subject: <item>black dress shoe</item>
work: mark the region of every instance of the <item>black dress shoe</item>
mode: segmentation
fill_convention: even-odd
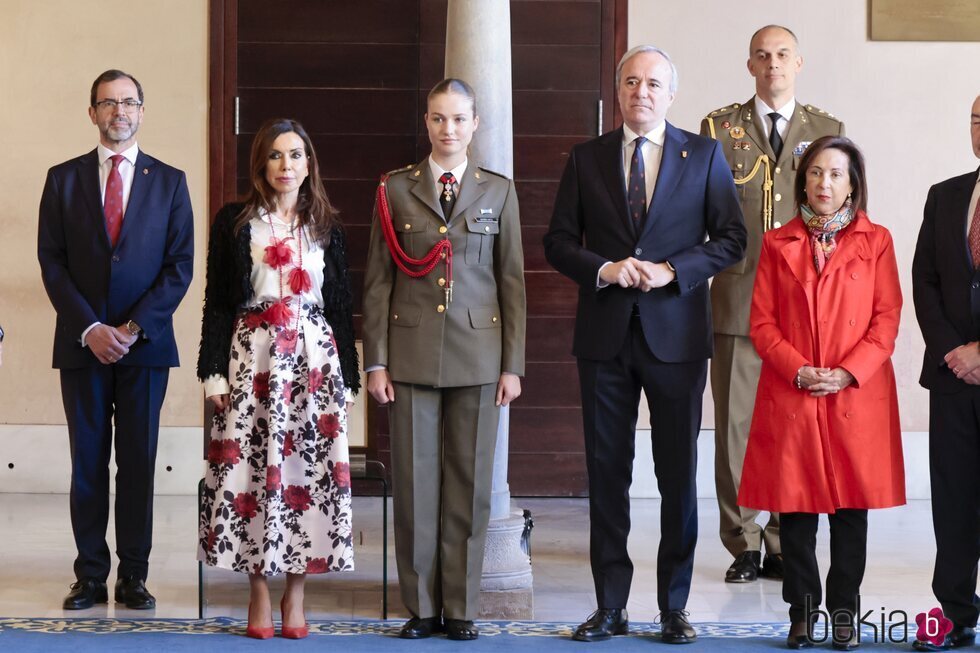
[[[798,650],[806,648],[812,648],[814,644],[812,637],[812,632],[808,631],[806,622],[793,622],[791,626],[786,642],[787,647],[794,650]]]
[[[124,603],[127,608],[144,610],[149,609],[154,609],[156,605],[155,598],[150,594],[141,578],[135,577],[125,577],[117,579],[115,586],[114,593],[115,603]]]
[[[938,646],[930,642],[916,639],[912,644],[912,648],[917,651],[941,651],[968,646],[974,645],[976,640],[976,632],[974,627],[960,626],[954,626],[953,630],[946,636],[942,644]]]
[[[776,580],[782,580],[784,575],[783,560],[782,554],[767,554],[764,557],[759,575],[765,578]]]
[[[104,604],[108,603],[107,587],[105,582],[100,581],[93,579],[83,579],[73,583],[70,587],[70,591],[63,601],[63,609],[68,610],[78,610],[90,608],[95,604]]]
[[[443,625],[440,617],[431,617],[427,618],[415,617],[411,617],[401,628],[398,636],[403,639],[422,639],[430,637],[431,635],[443,632]]]
[[[479,635],[479,630],[471,620],[447,619],[445,621],[445,629],[448,639],[459,641],[467,641],[477,639]]]
[[[587,621],[577,627],[571,638],[576,641],[593,642],[607,640],[616,635],[624,635],[628,633],[628,612],[624,609],[598,609],[591,615]]]
[[[744,551],[736,557],[734,561],[726,572],[725,578],[725,582],[732,583],[743,583],[755,581],[758,576],[761,555],[759,551]]]
[[[832,649],[842,651],[850,651],[855,650],[860,647],[860,638],[859,631],[854,625],[849,626],[834,626],[832,630],[833,634]]]
[[[683,644],[695,642],[697,638],[696,631],[687,620],[688,612],[681,610],[672,610],[660,615],[662,622],[661,637],[663,642],[673,644]]]

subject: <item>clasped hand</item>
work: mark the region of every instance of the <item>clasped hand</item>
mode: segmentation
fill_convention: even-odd
[[[625,288],[637,288],[646,293],[651,289],[665,286],[675,279],[675,274],[665,262],[657,263],[639,260],[632,257],[627,258],[604,266],[599,273],[601,279],[608,284],[615,285]]]
[[[137,336],[131,334],[125,326],[113,327],[103,324],[99,324],[92,328],[86,336],[85,343],[100,362],[104,364],[111,364],[117,362],[128,353],[130,348],[136,340]]]
[[[971,385],[980,385],[980,349],[975,341],[960,346],[946,354],[944,359],[948,367],[958,378]]]
[[[854,377],[845,368],[818,368],[810,366],[802,366],[797,374],[803,390],[809,392],[812,397],[821,397],[839,392],[854,382]]]

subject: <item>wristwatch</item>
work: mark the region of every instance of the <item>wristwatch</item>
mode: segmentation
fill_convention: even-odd
[[[4,338],[4,332],[1,326],[0,329],[0,343],[2,343]]]
[[[142,329],[134,320],[129,320],[125,325],[130,334],[131,335],[136,336],[142,333]]]

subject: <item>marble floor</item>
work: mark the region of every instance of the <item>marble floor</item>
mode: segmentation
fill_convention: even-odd
[[[197,565],[195,559],[196,497],[158,496],[155,505],[155,537],[148,585],[159,605],[153,613],[130,611],[110,604],[71,614],[59,607],[72,579],[71,565],[74,554],[66,495],[2,494],[0,502],[0,617],[55,617],[59,616],[197,618]],[[515,499],[515,505],[532,511],[535,526],[532,537],[535,620],[580,622],[596,607],[588,561],[588,508],[584,499]],[[878,623],[882,611],[903,610],[912,617],[937,605],[929,590],[934,553],[929,501],[914,501],[902,508],[871,512],[868,569],[863,587],[862,605]],[[787,619],[779,582],[765,580],[741,585],[725,584],[722,579],[731,558],[716,538],[718,511],[713,499],[699,501],[700,538],[689,606],[692,622],[781,622]],[[378,619],[381,607],[381,499],[361,497],[354,500],[356,572],[313,577],[307,583],[308,616],[313,619]],[[659,527],[659,499],[633,499],[633,532],[629,547],[636,567],[629,609],[633,621],[651,621],[657,616],[655,564]],[[207,616],[245,617],[248,591],[247,578],[234,573],[206,568]],[[389,527],[389,618],[402,619],[405,615],[398,596],[393,544]],[[828,566],[827,525],[822,521],[817,548],[824,573]]]

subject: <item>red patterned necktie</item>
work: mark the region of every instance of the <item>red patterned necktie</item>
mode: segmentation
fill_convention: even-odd
[[[108,235],[113,246],[117,243],[121,229],[123,218],[123,183],[118,167],[125,156],[117,154],[110,157],[112,167],[107,180],[104,199],[104,211]]]
[[[974,267],[980,267],[980,200],[975,208],[968,236],[968,241]]]
[[[440,194],[440,203],[443,209],[444,217],[448,221],[451,216],[456,199],[455,188],[456,180],[453,174],[449,172],[445,172],[439,177],[439,182],[443,184],[443,190]]]

